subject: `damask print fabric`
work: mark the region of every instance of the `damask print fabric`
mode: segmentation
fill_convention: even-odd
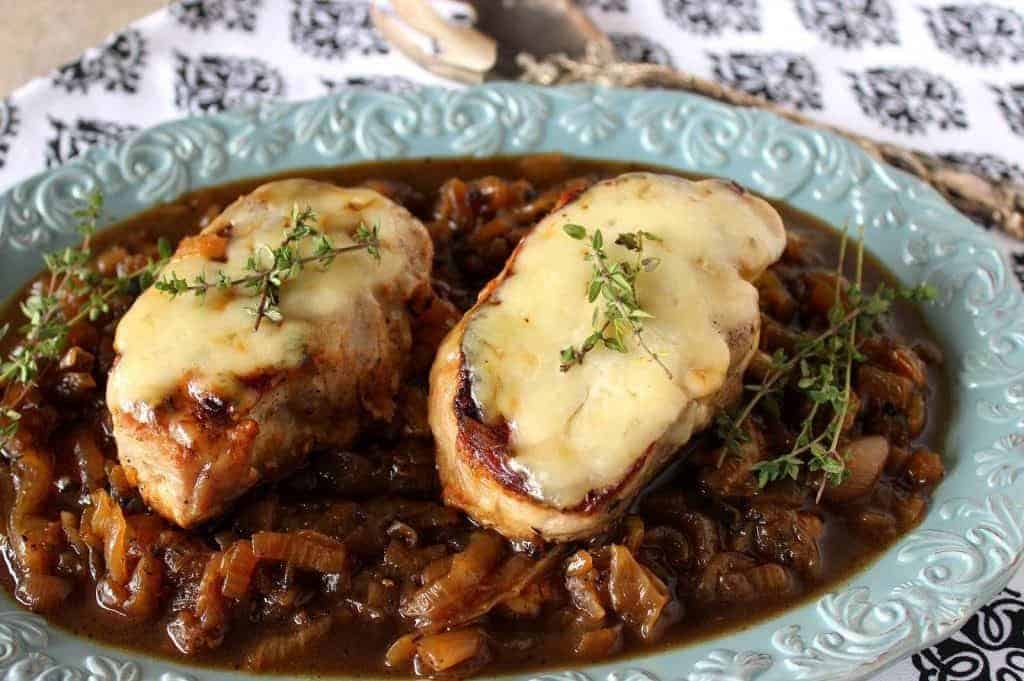
[[[622,58],[679,67],[867,135],[925,149],[994,178],[1024,182],[1024,2],[963,0],[578,0],[609,35]],[[403,94],[431,84],[452,86],[391,51],[371,26],[368,0],[181,0],[125,29],[76,60],[0,100],[0,186],[6,187],[43,169],[69,161],[91,146],[114,143],[165,120],[361,88]],[[952,638],[882,673],[883,681],[1024,681],[1024,577],[1020,577]],[[1024,245],[999,237],[1016,276],[1024,283]],[[1003,443],[1024,457],[1024,438]]]

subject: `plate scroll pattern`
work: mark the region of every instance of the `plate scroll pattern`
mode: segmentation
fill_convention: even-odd
[[[381,158],[553,152],[628,159],[729,177],[764,194],[784,199],[831,222],[864,229],[870,245],[902,279],[935,283],[943,298],[928,314],[956,357],[958,414],[949,448],[958,456],[923,525],[843,590],[709,645],[658,653],[630,662],[534,676],[539,681],[773,681],[777,679],[858,679],[955,631],[974,610],[997,593],[1020,565],[1024,541],[1024,463],[1019,434],[1024,410],[1024,300],[1008,264],[988,238],[923,184],[872,159],[849,142],[758,112],[731,108],[690,95],[665,92],[644,93],[574,88],[551,90],[496,83],[452,92],[434,89],[389,93],[350,89],[308,103],[267,103],[251,109],[176,122],[136,132],[110,146],[89,148],[74,161],[26,181],[0,195],[0,293],[9,293],[36,269],[31,255],[69,240],[70,213],[92,189],[103,189],[115,220],[200,186],[288,169]],[[5,600],[0,601],[0,676],[5,681],[195,681],[188,668],[91,645],[89,649]],[[243,678],[229,672],[196,672],[202,679]]]

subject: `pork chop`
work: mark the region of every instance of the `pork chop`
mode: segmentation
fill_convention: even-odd
[[[438,445],[438,464],[446,502],[463,509],[479,522],[515,539],[566,541],[592,536],[624,512],[635,495],[695,433],[706,427],[718,411],[738,398],[745,369],[758,344],[760,325],[757,291],[750,282],[781,255],[786,241],[782,221],[771,205],[730,182],[711,180],[696,182],[665,175],[633,173],[599,183],[544,219],[519,245],[498,277],[489,283],[474,306],[444,340],[431,372],[430,421]],[[623,260],[633,255],[614,243],[618,235],[643,229],[661,240],[649,240],[644,254],[661,260],[657,269],[637,276],[637,291],[644,310],[654,316],[644,322],[643,340],[657,356],[657,362],[628,337],[624,353],[598,346],[581,363],[562,372],[560,350],[578,344],[592,332],[594,306],[586,299],[592,264],[584,259],[588,242],[571,239],[562,229],[568,223],[601,230],[610,259]]]
[[[380,262],[361,250],[340,255],[330,265],[311,264],[281,287],[279,322],[264,319],[254,331],[254,291],[241,287],[210,290],[204,299],[187,293],[175,298],[152,288],[140,296],[118,325],[114,344],[118,357],[108,383],[107,397],[121,464],[148,504],[166,518],[186,528],[221,514],[236,498],[262,480],[273,479],[294,468],[315,445],[347,446],[367,420],[389,418],[411,341],[408,304],[429,292],[432,245],[425,227],[405,209],[376,192],[361,188],[347,189],[320,182],[296,179],[267,183],[233,203],[199,235],[183,241],[164,271],[192,282],[198,274],[212,281],[220,271],[233,278],[244,274],[246,261],[259,250],[280,245],[295,206],[314,210],[316,227],[338,247],[352,244],[359,225],[379,228]],[[313,238],[298,242],[301,256],[313,253]]]

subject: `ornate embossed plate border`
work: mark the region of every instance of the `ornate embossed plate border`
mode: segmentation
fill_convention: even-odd
[[[89,150],[80,160],[29,179],[0,195],[0,294],[9,295],[39,267],[38,252],[69,241],[70,212],[90,190],[103,189],[115,220],[198,187],[282,170],[383,158],[510,154],[545,151],[655,163],[686,170],[730,177],[766,195],[781,198],[832,223],[864,227],[869,246],[904,282],[932,282],[942,293],[927,315],[943,340],[953,372],[954,413],[944,448],[949,472],[923,525],[839,590],[751,628],[710,641],[626,661],[533,676],[551,681],[700,681],[849,680],[861,678],[955,631],[973,611],[997,593],[1020,565],[1024,540],[1024,300],[1003,257],[992,242],[926,185],[871,158],[851,144],[829,134],[796,126],[763,112],[735,109],[683,93],[610,91],[586,87],[554,89],[499,84],[454,91],[430,89],[397,95],[356,90],[305,103],[276,104],[249,111],[180,121],[141,131],[116,146]],[[55,629],[2,597],[0,604],[0,674],[10,681],[122,681],[244,678],[243,674],[194,668],[92,644]]]

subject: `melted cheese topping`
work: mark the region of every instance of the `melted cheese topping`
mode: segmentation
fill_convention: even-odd
[[[692,182],[669,176],[635,173],[600,183],[540,223],[524,241],[505,279],[467,323],[462,347],[470,373],[474,397],[486,421],[507,420],[511,435],[509,465],[525,477],[530,495],[563,510],[581,504],[591,490],[604,490],[619,484],[652,445],[667,436],[678,446],[688,440],[697,421],[696,401],[712,395],[723,385],[730,362],[729,332],[757,324],[757,290],[748,282],[780,256],[786,240],[781,220],[769,204],[728,183],[717,181]],[[639,274],[637,288],[641,306],[655,317],[645,322],[644,340],[671,371],[672,379],[630,338],[625,354],[598,347],[579,365],[564,373],[559,370],[561,348],[580,344],[591,331],[593,309],[585,297],[591,267],[584,259],[587,243],[570,239],[562,230],[569,222],[602,231],[606,250],[613,261],[633,259],[633,254],[612,243],[618,234],[642,229],[662,238],[662,243],[645,242],[645,255],[662,258],[657,271]]]
[[[256,333],[252,310],[258,302],[247,289],[210,290],[204,301],[189,293],[172,300],[168,294],[149,289],[141,295],[117,327],[114,347],[120,357],[108,383],[108,405],[133,414],[141,422],[152,419],[152,410],[185,384],[192,395],[211,394],[230,399],[242,390],[241,379],[264,372],[295,368],[306,359],[306,346],[318,321],[355,319],[358,305],[382,286],[393,285],[397,277],[409,274],[410,265],[401,241],[423,226],[402,207],[369,189],[344,189],[325,183],[306,180],[287,180],[268,183],[232,204],[202,232],[206,235],[222,235],[228,240],[224,254],[198,252],[194,243],[184,242],[164,271],[192,281],[200,274],[213,281],[221,270],[230,277],[245,276],[245,263],[259,247],[277,248],[289,227],[292,206],[311,207],[317,215],[316,227],[338,247],[354,243],[352,236],[360,223],[379,226],[382,258],[379,264],[363,251],[342,254],[326,269],[311,264],[282,287],[280,305],[284,320],[279,324],[265,319]],[[312,239],[301,241],[301,255],[312,255]]]

